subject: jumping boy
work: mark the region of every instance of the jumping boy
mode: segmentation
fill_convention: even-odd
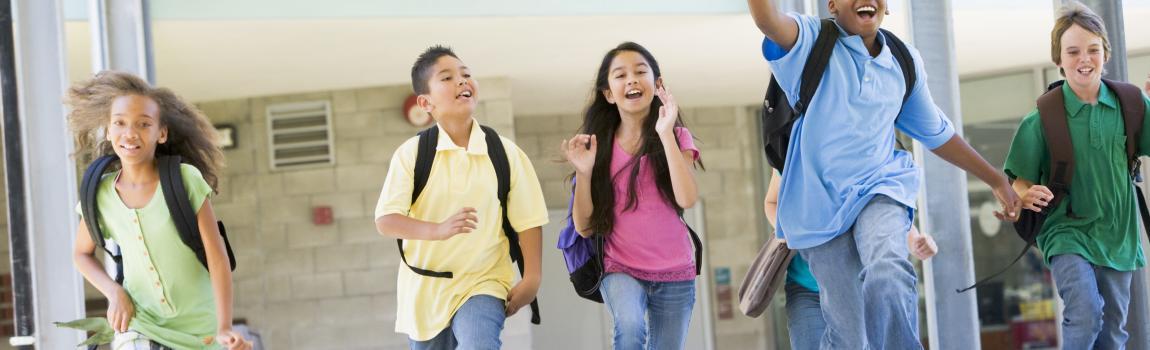
[[[980,157],[955,131],[946,117],[932,101],[925,79],[926,74],[916,50],[908,48],[915,63],[912,67],[901,67],[892,54],[888,37],[878,31],[887,9],[885,0],[828,0],[837,36],[830,60],[814,98],[793,127],[780,188],[777,233],[808,262],[821,292],[821,305],[828,327],[820,344],[824,350],[865,346],[872,349],[921,349],[918,334],[916,276],[908,257],[907,234],[911,225],[920,177],[909,152],[895,150],[895,127],[914,138],[937,155],[988,183],[1004,209],[998,216],[1007,220],[1015,218],[1020,204],[1006,177]],[[765,34],[763,53],[791,104],[798,100],[801,72],[820,32],[820,20],[815,17],[780,13],[771,0],[748,0],[757,27]],[[914,86],[906,86],[902,70],[915,70],[918,78]],[[904,91],[911,90],[904,104]]]

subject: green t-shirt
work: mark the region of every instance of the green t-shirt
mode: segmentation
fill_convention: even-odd
[[[215,300],[209,274],[192,251],[181,240],[165,201],[162,186],[158,184],[152,198],[143,208],[129,209],[120,198],[115,188],[115,179],[120,175],[119,171],[106,175],[100,183],[96,200],[99,210],[99,224],[106,239],[112,239],[120,246],[125,276],[124,289],[134,302],[135,314],[128,327],[153,340],[174,349],[220,349],[214,340],[207,346],[205,340],[216,335],[217,325]],[[192,208],[197,212],[212,192],[199,170],[189,164],[181,164],[181,172]]]
[[[1124,120],[1120,111],[1117,97],[1105,84],[1101,84],[1098,103],[1092,105],[1083,103],[1070,88],[1068,83],[1062,86],[1074,152],[1075,170],[1070,189],[1069,202],[1077,219],[1066,216],[1067,201],[1062,202],[1051,211],[1037,238],[1037,246],[1043,251],[1047,265],[1053,256],[1064,254],[1079,255],[1096,266],[1108,267],[1120,271],[1132,271],[1145,265],[1145,259],[1140,245],[1137,217],[1136,201],[1128,169]],[[1013,140],[1005,164],[1005,171],[1011,178],[1020,178],[1039,184],[1047,184],[1050,160],[1040,118],[1036,108],[1023,119]],[[1144,121],[1143,132],[1139,141],[1139,155],[1146,155],[1150,145],[1150,115]],[[1150,105],[1150,101],[1144,97],[1143,103]]]

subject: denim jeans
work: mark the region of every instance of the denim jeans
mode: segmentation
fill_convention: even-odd
[[[477,295],[468,299],[456,312],[449,326],[433,338],[427,341],[409,340],[411,350],[435,350],[468,349],[498,350],[501,346],[500,334],[504,326],[506,310],[505,301],[498,298],[486,295]]]
[[[909,208],[886,196],[875,196],[861,211],[851,229],[839,236],[819,246],[800,250],[803,258],[807,260],[821,291],[821,306],[827,327],[819,348],[826,350],[851,348],[888,349],[922,349],[918,334],[916,277],[914,269],[908,259],[907,234],[911,224]]]
[[[785,286],[786,300],[786,309],[788,321],[788,331],[792,350],[817,350],[826,328],[826,324],[821,310],[819,293],[808,289],[800,285],[788,282]]]
[[[611,273],[604,277],[600,290],[614,321],[614,350],[671,349],[682,349],[688,329],[695,297],[695,281],[667,282],[654,282],[639,280],[623,273]]]
[[[1133,272],[1123,272],[1104,267],[1095,266],[1078,255],[1067,254],[1052,257],[1050,266],[1059,294],[1064,301],[1062,343],[1063,349],[1124,349],[1129,335],[1124,329],[1126,323]]]

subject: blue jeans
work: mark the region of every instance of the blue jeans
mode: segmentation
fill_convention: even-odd
[[[911,224],[909,208],[886,196],[875,196],[861,211],[851,229],[826,243],[799,252],[808,263],[821,292],[821,306],[827,327],[821,342],[821,349],[922,349],[918,334],[916,277],[913,267],[908,259],[907,234]]]
[[[669,282],[654,282],[639,280],[623,273],[611,273],[604,277],[600,290],[614,321],[614,349],[632,350],[653,349],[682,349],[691,317],[693,305],[695,301],[695,281]]]
[[[1052,257],[1050,266],[1059,294],[1064,301],[1062,343],[1063,349],[1124,349],[1129,335],[1124,329],[1126,323],[1133,272],[1123,272],[1104,267],[1095,266],[1078,255],[1065,254]]]
[[[797,284],[787,282],[785,286],[786,300],[786,309],[788,321],[788,331],[792,350],[817,350],[826,328],[826,324],[821,310],[819,293],[808,289]]]
[[[421,341],[409,340],[410,348],[414,350],[435,350],[468,349],[498,350],[501,346],[500,334],[504,325],[506,309],[504,300],[486,295],[477,295],[468,299],[456,312],[449,326],[433,338],[427,341]]]

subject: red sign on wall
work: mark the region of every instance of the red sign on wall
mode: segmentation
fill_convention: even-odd
[[[333,209],[329,206],[318,206],[313,208],[313,225],[328,225],[332,224],[333,220]]]

